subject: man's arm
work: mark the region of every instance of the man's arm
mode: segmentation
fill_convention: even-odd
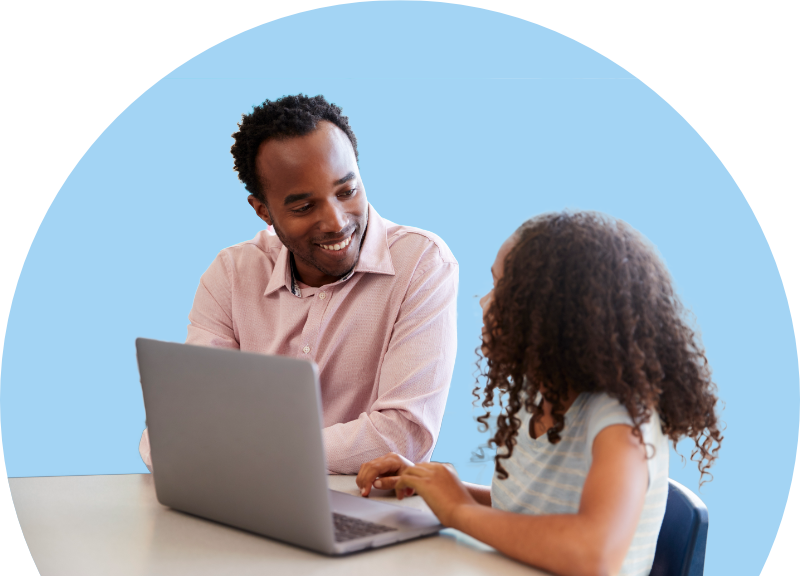
[[[151,455],[151,449],[150,445],[148,428],[144,429],[140,442],[139,448],[140,456],[145,465],[151,473],[153,470]]]
[[[398,453],[415,462],[427,461],[431,456],[440,428],[455,360],[457,339],[456,328],[456,301],[458,282],[458,266],[456,262],[443,260],[436,245],[432,243],[422,258],[413,277],[393,328],[391,339],[381,367],[378,396],[368,411],[363,413],[354,421],[333,425],[323,430],[328,470],[337,473],[357,473],[361,464],[389,452]]]
[[[239,349],[239,343],[235,333],[232,313],[231,278],[228,267],[227,256],[221,252],[212,263],[201,278],[189,316],[190,323],[186,340],[187,344]]]
[[[190,321],[186,343],[188,344],[226,348],[239,348],[239,344],[235,336],[231,314],[232,307],[231,298],[231,283],[224,255],[220,253],[201,278],[189,316]],[[151,472],[153,470],[148,428],[145,428],[140,441],[139,450],[142,460]]]

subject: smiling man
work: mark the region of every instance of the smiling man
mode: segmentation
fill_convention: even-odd
[[[339,473],[356,473],[362,463],[391,451],[417,462],[429,460],[439,432],[456,353],[456,301],[459,265],[443,241],[432,233],[383,220],[368,202],[358,165],[357,140],[340,108],[319,97],[298,95],[265,102],[243,117],[233,145],[234,167],[249,193],[248,202],[268,227],[251,240],[223,250],[202,276],[189,317],[187,343],[296,357],[315,361],[319,369],[328,471]],[[151,468],[149,441],[146,429],[139,448],[144,462]]]

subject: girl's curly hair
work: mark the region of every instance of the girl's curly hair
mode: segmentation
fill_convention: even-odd
[[[570,392],[604,392],[620,401],[633,419],[634,434],[642,441],[641,425],[657,412],[664,434],[675,444],[686,435],[696,442],[691,457],[698,465],[702,481],[716,458],[722,438],[718,424],[716,387],[700,339],[684,320],[685,311],[673,289],[669,273],[652,245],[628,224],[596,212],[565,212],[540,215],[526,222],[515,233],[516,242],[504,260],[504,270],[486,312],[482,349],[486,358],[484,399],[482,405],[488,411],[477,419],[486,430],[496,395],[501,410],[491,445],[505,448],[496,452],[495,467],[501,479],[508,476],[500,460],[510,458],[522,420],[516,416],[522,408],[533,414],[532,423],[542,417],[542,407],[534,403],[537,390],[552,406],[553,427],[546,432],[550,443],[557,443],[564,426],[564,404]]]

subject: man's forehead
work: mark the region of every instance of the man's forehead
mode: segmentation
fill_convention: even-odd
[[[276,186],[281,188],[301,186],[305,183],[319,183],[323,178],[329,186],[345,182],[357,174],[357,166],[350,142],[342,131],[328,122],[320,123],[315,131],[305,136],[266,141],[261,144],[256,159],[257,170],[265,191]],[[321,124],[327,124],[333,128],[322,128]]]
[[[261,143],[256,158],[257,163],[267,162],[271,164],[282,164],[291,165],[307,163],[310,156],[337,156],[348,157],[348,152],[352,155],[352,147],[348,138],[339,128],[329,122],[323,121],[318,124],[316,129],[304,135],[278,138],[270,138]]]

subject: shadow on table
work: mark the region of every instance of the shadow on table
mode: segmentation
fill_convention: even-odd
[[[155,516],[148,562],[151,574],[190,574],[194,575],[234,573],[238,575],[265,574],[355,575],[368,572],[378,572],[383,576],[409,573],[447,575],[476,575],[495,574],[499,570],[506,574],[525,574],[529,576],[535,571],[502,556],[489,547],[457,531],[445,530],[440,535],[402,543],[379,549],[366,551],[343,557],[330,557],[217,523],[163,507]]]

